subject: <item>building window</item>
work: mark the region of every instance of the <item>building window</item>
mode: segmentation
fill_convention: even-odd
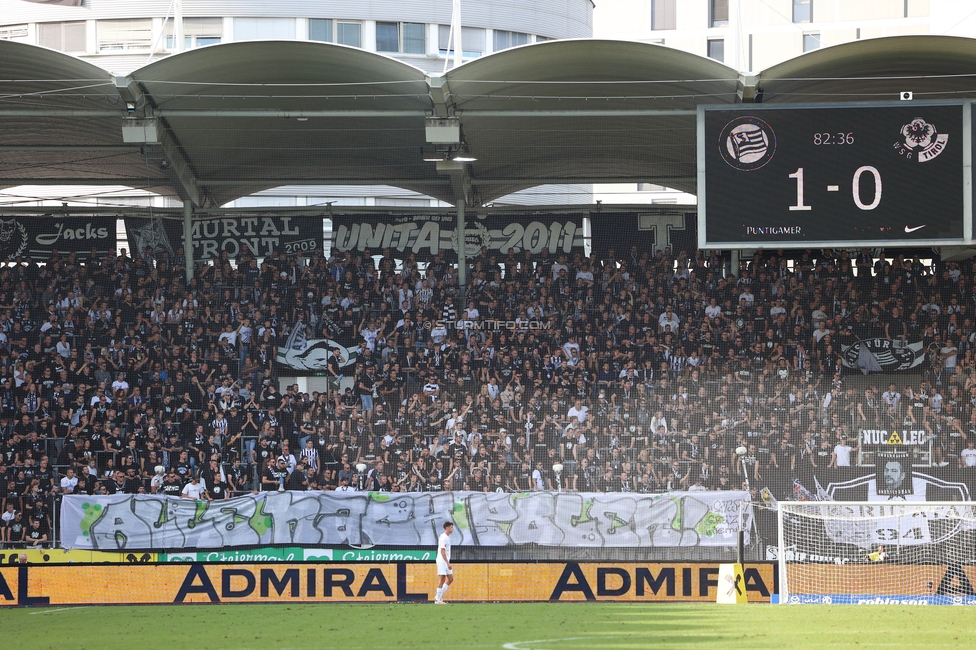
[[[462,51],[463,58],[477,58],[484,54],[486,47],[486,30],[481,28],[462,27],[461,38]],[[450,26],[446,25],[439,25],[438,34],[438,43],[439,55],[447,57],[453,57],[453,49],[449,49],[449,42]]]
[[[333,42],[333,21],[330,19],[309,19],[308,23],[309,27],[309,40],[324,42]]]
[[[362,47],[362,42],[361,33],[362,27],[360,22],[340,22],[336,23],[336,38],[335,42],[341,44],[356,47]]]
[[[38,23],[39,45],[63,52],[82,52],[87,50],[86,29],[85,22],[80,21],[74,22],[48,23]]]
[[[807,23],[812,22],[812,0],[793,0],[793,23]]]
[[[676,29],[676,21],[675,17],[676,5],[676,0],[652,0],[651,9],[651,30],[672,30]]]
[[[707,42],[707,57],[720,62],[724,62],[724,39],[709,39]]]
[[[219,18],[184,18],[183,25],[185,49],[190,49],[220,43],[223,35],[223,20]],[[166,24],[165,30],[166,40],[166,49],[171,50],[175,49],[175,25],[170,19]]]
[[[529,35],[525,33],[500,30],[494,30],[494,46],[493,51],[497,52],[502,50],[529,43]],[[464,44],[462,39],[462,46]]]
[[[545,42],[553,40],[555,40],[554,38],[542,36],[537,35],[535,38],[535,42],[539,43],[540,42]]]
[[[820,33],[803,33],[803,51],[807,52],[818,49],[821,47]]]
[[[138,51],[150,49],[153,44],[151,19],[129,19],[127,20],[115,20],[97,21],[97,30],[98,52]]]
[[[25,23],[20,25],[16,25],[0,26],[0,40],[9,40],[19,38],[24,38],[28,36],[28,27]]]
[[[720,27],[729,25],[729,0],[710,0],[710,27]]]
[[[638,192],[660,192],[665,191],[669,189],[662,185],[649,183],[638,183]]]
[[[422,54],[426,53],[426,24],[418,23],[376,22],[376,40],[378,52],[399,52],[411,54]]]
[[[294,18],[234,18],[234,41],[261,40],[294,40],[296,35]]]

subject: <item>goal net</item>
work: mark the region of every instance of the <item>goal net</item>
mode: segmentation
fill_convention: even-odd
[[[863,604],[976,604],[976,544],[976,506],[964,503],[943,503],[779,502],[778,507],[778,531],[779,601],[784,603]]]

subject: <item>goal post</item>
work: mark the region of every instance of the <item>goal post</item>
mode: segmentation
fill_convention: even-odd
[[[778,602],[785,603],[860,604],[976,604],[976,504],[969,502],[790,502],[779,501],[777,522],[778,532],[777,554],[779,587]]]

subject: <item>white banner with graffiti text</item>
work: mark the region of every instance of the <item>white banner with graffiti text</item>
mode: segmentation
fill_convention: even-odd
[[[719,492],[675,492],[664,495],[543,492],[509,494],[472,492],[406,493],[267,492],[214,502],[151,495],[65,496],[61,508],[61,543],[65,548],[109,550],[223,548],[284,544],[353,546],[435,546],[445,520],[455,522],[453,543],[462,545],[501,546],[528,544],[555,547],[734,547],[737,543],[740,504],[750,497],[745,491]],[[743,519],[747,539],[752,526],[752,507],[746,502]]]

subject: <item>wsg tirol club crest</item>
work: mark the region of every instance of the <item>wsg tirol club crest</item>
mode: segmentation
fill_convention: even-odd
[[[751,171],[762,168],[772,159],[776,149],[776,138],[773,129],[763,120],[754,116],[740,116],[729,122],[723,129],[719,138],[719,150],[725,162],[735,169],[742,171]]]
[[[918,117],[901,127],[900,133],[903,139],[893,144],[899,154],[910,160],[916,160],[920,162],[926,162],[935,158],[943,152],[947,146],[948,134],[939,133],[934,125],[922,118]]]

